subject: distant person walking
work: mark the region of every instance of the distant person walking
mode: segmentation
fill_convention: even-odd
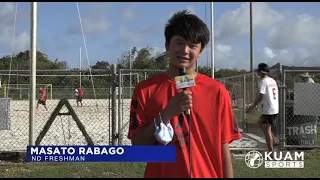
[[[259,84],[259,91],[255,100],[253,104],[248,108],[247,113],[250,113],[253,109],[255,107],[260,103],[262,103],[263,107],[263,111],[259,122],[260,129],[262,125],[262,127],[266,141],[267,146],[269,151],[270,152],[274,151],[274,145],[278,145],[278,141],[277,138],[273,135],[272,130],[272,126],[273,126],[277,116],[279,112],[279,99],[277,82],[272,78],[270,77],[269,72],[269,68],[267,64],[263,63],[262,63],[258,65],[258,69],[256,71],[260,79]]]
[[[44,109],[48,110],[46,104],[46,90],[44,88],[40,87],[39,90],[40,96],[39,94],[39,99],[37,105],[36,109],[37,108],[38,109],[39,104],[41,104],[46,108]]]
[[[80,87],[81,88],[75,89],[75,92],[77,93],[75,93],[77,105],[78,108],[79,105],[79,101],[81,105],[82,108],[83,91],[84,90]]]

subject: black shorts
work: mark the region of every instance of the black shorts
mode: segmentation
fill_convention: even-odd
[[[46,105],[46,101],[43,101],[39,99],[38,102],[38,104]]]
[[[273,126],[275,121],[277,117],[277,114],[271,115],[266,115],[262,114],[261,116],[262,124],[269,124]]]
[[[80,101],[81,103],[82,99],[82,96],[78,96],[76,97],[77,101]]]

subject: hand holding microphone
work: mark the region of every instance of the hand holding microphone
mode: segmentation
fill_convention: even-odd
[[[191,116],[190,115],[190,107],[191,109],[193,105],[192,102],[192,93],[191,91],[186,89],[188,87],[194,86],[195,85],[194,76],[192,75],[186,75],[186,70],[184,67],[183,69],[179,69],[179,76],[175,77],[176,84],[176,88],[179,89],[183,89],[183,91],[177,94],[171,98],[166,108],[159,114],[160,120],[160,126],[157,125],[157,124],[155,119],[154,121],[156,127],[155,136],[158,142],[159,142],[166,145],[172,140],[173,136],[173,131],[172,127],[170,123],[168,123],[172,117],[180,115],[184,111],[187,116],[188,120],[190,121]]]
[[[180,114],[183,112],[187,111],[188,109],[192,108],[192,92],[188,90],[186,90],[176,94],[175,96],[171,98],[167,106],[164,111],[165,113],[162,114],[170,116],[167,118],[171,119],[171,118]]]
[[[180,68],[179,71],[179,76],[175,77],[176,84],[176,88],[179,89],[183,89],[183,91],[179,93],[176,94],[170,101],[165,111],[170,117],[168,118],[171,118],[178,115],[183,112],[184,112],[188,115],[190,115],[190,108],[192,108],[192,92],[186,88],[190,87],[195,86],[195,81],[193,75],[187,75],[186,73],[186,69],[184,68]]]
[[[194,86],[194,80],[192,75],[191,77],[193,78],[189,79],[189,77],[187,75],[186,69],[185,67],[183,68],[179,68],[179,77],[183,78],[182,79],[182,82],[180,83],[184,83],[185,84],[181,84],[179,85],[178,83],[180,82],[175,82],[177,83],[177,88],[179,88],[179,86],[184,90],[182,91],[186,91],[186,88],[192,86]],[[191,113],[190,110],[190,109],[189,107],[185,113],[185,115],[186,113],[189,117]],[[185,81],[187,82],[184,82]]]

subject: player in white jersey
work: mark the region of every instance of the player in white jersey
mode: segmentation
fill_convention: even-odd
[[[271,129],[274,124],[275,121],[278,113],[279,113],[279,98],[278,87],[276,81],[268,75],[269,73],[269,69],[268,65],[264,63],[260,63],[257,70],[256,71],[259,78],[261,78],[259,82],[259,91],[257,96],[253,104],[249,109],[248,107],[247,113],[251,112],[253,108],[257,106],[261,102],[263,106],[263,110],[261,118],[260,118],[265,137],[267,145],[269,151],[273,151],[274,149],[273,145],[277,144],[276,139],[273,134]]]

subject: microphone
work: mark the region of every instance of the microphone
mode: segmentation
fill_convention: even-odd
[[[179,68],[179,76],[183,76],[183,77],[187,75],[186,72],[186,68],[185,67],[183,68]],[[190,115],[191,114],[190,109],[186,109],[188,110],[186,111],[185,114]],[[188,88],[185,86],[181,89],[185,90]]]
[[[186,90],[186,88],[190,87],[195,86],[195,80],[193,75],[187,75],[186,70],[186,68],[179,68],[179,76],[175,77],[176,84],[176,88]],[[190,179],[192,176],[192,161],[191,150],[192,152],[191,143],[191,114],[190,109],[187,109],[186,112],[183,113],[186,114],[190,124],[189,125],[189,139],[190,137],[189,144],[189,149],[190,149],[189,153],[190,163],[189,161],[190,167]]]

